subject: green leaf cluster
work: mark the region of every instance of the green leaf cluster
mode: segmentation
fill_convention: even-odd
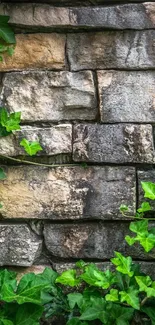
[[[8,53],[8,55],[12,56],[14,51],[14,46],[16,42],[15,37],[14,31],[13,30],[9,25],[9,16],[4,16],[0,15],[0,61],[3,61],[3,58],[2,53]]]

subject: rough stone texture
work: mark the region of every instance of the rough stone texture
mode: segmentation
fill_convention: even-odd
[[[100,98],[100,107],[101,121],[106,123],[119,122],[144,122],[155,123],[155,95],[154,97],[155,89],[155,71],[139,71],[114,71],[98,71],[98,78]]]
[[[153,210],[155,210],[155,201],[154,201],[144,198],[144,191],[143,191],[141,186],[141,182],[150,182],[155,183],[155,170],[153,169],[148,169],[150,170],[144,169],[142,170],[138,170],[137,175],[138,173],[138,186],[139,202],[139,206],[142,202],[147,201],[150,203],[150,204]],[[151,216],[154,217],[154,216],[155,215]]]
[[[14,5],[9,4],[8,6],[0,4],[0,14],[10,15],[10,23],[16,26],[21,26],[27,28],[41,28],[39,27],[52,28],[61,27],[65,28],[72,27],[89,27],[87,28],[99,27],[121,29],[144,29],[155,28],[155,20],[154,16],[155,10],[155,3],[151,3],[137,4],[127,4],[114,6],[100,7],[82,7],[78,8],[74,7],[70,8],[60,7],[54,7],[47,4],[43,5],[35,4],[18,4]]]
[[[87,71],[75,73],[63,71],[59,72],[37,71],[39,72],[19,72],[6,74],[3,80],[3,88],[1,97],[3,104],[5,104],[10,111],[22,111],[22,121],[30,122],[37,121],[50,121],[71,120],[77,119],[82,120],[91,120],[95,119],[97,112],[93,77],[92,72]]]
[[[72,126],[69,124],[61,124],[52,127],[46,128],[31,127],[26,126],[21,127],[21,130],[9,136],[5,137],[0,137],[0,155],[6,155],[11,156],[26,155],[25,151],[20,145],[20,141],[24,138],[30,141],[38,141],[43,149],[43,150],[38,152],[38,155],[44,155],[48,156],[62,154],[72,154]]]
[[[145,260],[150,259],[154,259],[153,254],[155,253],[153,250],[149,253],[145,254],[143,249],[138,244],[131,247],[126,243],[124,238],[129,232],[127,223],[117,223],[112,222],[110,223],[106,222],[102,223],[101,222],[97,224],[84,223],[80,224],[67,224],[63,225],[57,224],[52,225],[46,224],[44,230],[45,244],[50,253],[54,256],[58,258],[80,258],[84,259],[87,258],[94,259],[92,258],[101,259],[110,259],[114,255],[114,251],[119,251],[126,255],[130,255],[136,259],[143,259]]]
[[[155,54],[154,56],[155,46],[154,42],[155,34],[155,30],[149,30],[147,31],[107,31],[96,33],[87,33],[69,34],[67,43],[68,53],[70,65],[72,70],[75,71],[82,69],[130,69],[150,69],[155,67]]]
[[[74,161],[82,161],[112,163],[126,163],[130,162],[135,163],[154,163],[154,149],[152,131],[152,126],[148,124],[144,125],[121,124],[115,125],[79,124],[74,126],[73,137],[73,157]]]
[[[42,242],[41,239],[32,232],[26,224],[1,224],[0,227],[0,264],[1,266],[6,265],[29,266],[31,266],[36,258],[37,258],[41,251],[41,246]]]
[[[58,5],[61,4],[68,4],[74,6],[75,4],[86,5],[96,5],[97,3],[101,4],[105,4],[109,3],[114,4],[112,3],[117,4],[118,2],[119,1],[119,3],[126,3],[126,0],[50,0],[46,0],[46,3],[50,3]],[[140,3],[144,1],[145,0],[128,0],[129,4],[131,2],[135,2]],[[45,3],[45,0],[37,0],[38,3]],[[25,3],[26,2],[30,3],[33,1],[29,0],[24,0]],[[10,2],[10,0],[3,0],[4,3]],[[17,0],[11,0],[12,3],[17,2]],[[23,1],[23,0],[18,0],[19,3]]]
[[[7,179],[0,182],[0,195],[3,206],[1,213],[4,218],[54,219],[58,220],[87,218],[104,219],[115,219],[122,218],[119,212],[119,205],[124,204],[129,205],[131,216],[135,211],[135,169],[132,167],[89,167],[85,169],[81,167],[63,168],[53,168],[35,167],[22,166],[18,167],[7,167]],[[123,190],[125,186],[126,191]]]
[[[3,61],[0,66],[0,71],[5,71],[28,70],[32,70],[40,68],[41,69],[61,69],[65,67],[65,43],[66,39],[65,35],[59,34],[43,34],[24,34],[16,35],[16,40],[17,44],[15,48],[14,55],[10,57],[9,55],[5,54]]]

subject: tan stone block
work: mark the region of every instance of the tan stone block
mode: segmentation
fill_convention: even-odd
[[[30,70],[42,68],[51,69],[49,68],[58,69],[64,68],[65,64],[65,35],[52,33],[53,34],[43,34],[39,33],[37,34],[22,34],[16,35],[16,40],[17,44],[16,45],[15,51],[12,57],[7,54],[4,55],[3,61],[0,65],[0,71],[7,71],[26,70],[30,69]]]

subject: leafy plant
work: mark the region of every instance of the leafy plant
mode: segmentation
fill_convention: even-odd
[[[38,143],[40,142],[35,141],[31,142],[24,138],[20,143],[20,145],[24,147],[25,151],[31,156],[36,155],[37,152],[43,150],[40,144]]]
[[[3,61],[3,58],[2,53],[8,53],[8,55],[12,56],[14,52],[14,46],[16,42],[14,32],[10,26],[9,26],[8,22],[10,17],[8,16],[4,16],[0,15],[0,61]]]

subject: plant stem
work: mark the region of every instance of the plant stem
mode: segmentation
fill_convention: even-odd
[[[142,307],[146,302],[149,298],[150,300],[150,297],[146,297],[142,300],[141,305]]]
[[[54,167],[52,168],[59,167],[68,167],[72,168],[76,166],[79,166],[79,164],[47,164],[34,162],[20,159],[14,158],[8,156],[2,155],[0,155],[1,158],[3,158],[18,162],[32,165],[40,166],[49,167]]]

